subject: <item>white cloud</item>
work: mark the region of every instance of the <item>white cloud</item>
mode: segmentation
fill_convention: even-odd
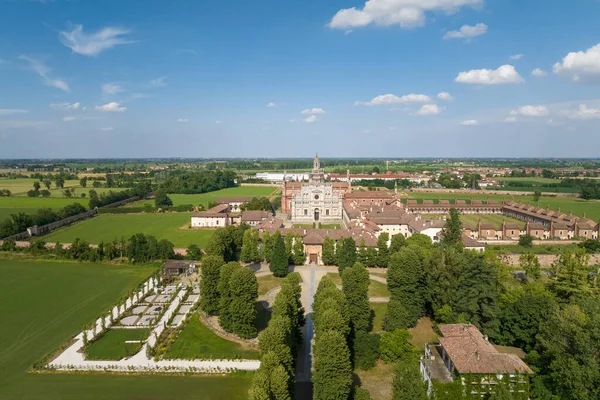
[[[475,126],[479,125],[479,122],[476,120],[466,120],[461,122],[461,125],[466,126]]]
[[[534,68],[536,69],[532,70],[531,75],[535,77],[544,77],[548,75],[545,71],[539,68]]]
[[[272,102],[270,102],[265,106],[268,108],[273,108],[277,107],[276,103]]]
[[[71,122],[75,120],[75,117],[69,116],[63,118],[63,122]]]
[[[384,95],[380,95],[375,97],[371,100],[366,102],[358,101],[355,102],[354,105],[366,105],[370,106],[377,105],[402,104],[419,102],[423,103],[431,101],[430,97],[426,95],[422,94],[410,94],[399,97],[393,94],[386,94]]]
[[[309,109],[306,109],[301,111],[300,113],[306,115],[321,114],[325,114],[325,110],[324,110],[321,108],[313,108]]]
[[[215,121],[216,126],[217,125],[220,125],[224,122],[220,120],[216,120],[218,121]]]
[[[428,0],[424,1],[412,0],[367,0],[361,10],[355,7],[339,10],[333,17],[328,26],[332,28],[346,29],[356,27],[363,27],[372,24],[383,26],[398,25],[404,28],[411,28],[425,25],[426,13],[434,11],[441,11],[449,13],[454,12],[464,6],[476,6],[482,4],[484,0]]]
[[[570,52],[561,61],[554,64],[553,71],[556,74],[565,76],[576,82],[589,80],[594,78],[599,79],[600,77],[600,43],[584,51]]]
[[[190,121],[186,118],[180,118],[176,120],[178,121],[176,122],[182,123],[186,123]]]
[[[103,131],[112,131],[115,129],[112,127],[104,127],[100,129]]]
[[[75,25],[72,31],[64,31],[60,32],[60,38],[62,43],[76,53],[88,56],[96,56],[105,50],[110,49],[117,45],[133,43],[133,41],[127,40],[122,36],[129,34],[130,30],[118,27],[105,27],[91,34],[84,33],[82,25]]]
[[[439,113],[444,109],[439,107],[435,104],[426,104],[421,107],[416,113],[416,115],[424,116],[435,115],[439,114]]]
[[[95,107],[95,110],[99,111],[108,112],[124,112],[128,109],[125,107],[121,107],[119,103],[115,102],[111,102],[104,105]]]
[[[460,83],[473,84],[491,85],[500,84],[515,84],[523,82],[523,79],[512,65],[503,65],[495,70],[485,69],[472,70],[464,72],[460,72],[454,81]]]
[[[50,104],[50,108],[51,108],[55,110],[66,111],[70,111],[77,110],[81,107],[79,102],[71,103],[65,102],[63,103],[54,103]]]
[[[517,60],[521,59],[524,55],[525,54],[518,54],[514,55],[510,55],[512,56],[508,57],[512,60]]]
[[[318,120],[316,115],[312,115],[303,120],[303,122],[308,123],[313,123],[318,121]]]
[[[454,98],[450,93],[446,92],[441,92],[437,94],[437,98],[440,100],[453,100]]]
[[[566,111],[565,113],[569,119],[583,120],[600,118],[600,109],[589,108],[584,104],[580,104],[578,109],[574,111]]]
[[[446,40],[451,39],[468,39],[485,34],[487,32],[488,26],[482,23],[479,23],[473,26],[464,25],[458,30],[448,31],[442,38]]]
[[[151,80],[148,84],[152,87],[162,87],[167,86],[166,77],[159,77],[159,78]]]
[[[549,115],[549,111],[547,107],[542,105],[525,105],[516,110],[511,111],[511,115],[519,115],[531,117],[538,117],[545,116]]]
[[[514,116],[509,116],[504,119],[504,122],[510,123],[517,122],[517,118]]]
[[[114,95],[125,91],[122,85],[114,83],[107,83],[102,85],[102,90],[104,93]]]
[[[37,60],[26,56],[20,56],[19,58],[28,62],[32,70],[41,77],[45,85],[55,87],[64,91],[69,92],[69,87],[67,83],[63,80],[59,79],[54,79],[48,76],[50,70],[44,64]]]
[[[21,109],[0,109],[0,115],[7,115],[20,114],[27,113],[27,110]]]

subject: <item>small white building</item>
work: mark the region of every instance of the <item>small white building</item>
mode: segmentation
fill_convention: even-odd
[[[192,215],[191,220],[191,227],[195,228],[206,227],[224,227],[230,224],[229,209],[229,205],[225,204],[220,204],[206,211],[198,213]]]

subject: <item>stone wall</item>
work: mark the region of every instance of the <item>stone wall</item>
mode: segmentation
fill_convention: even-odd
[[[547,268],[551,267],[552,265],[559,257],[558,255],[544,254],[538,254],[537,256],[542,267]],[[512,266],[518,266],[520,254],[511,254],[509,255],[501,255],[500,259],[505,263]],[[600,254],[594,254],[590,256],[590,265],[600,264]]]

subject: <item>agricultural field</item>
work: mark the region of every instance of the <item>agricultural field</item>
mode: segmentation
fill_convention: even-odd
[[[270,197],[280,194],[280,187],[241,186],[239,187],[229,188],[207,193],[197,194],[170,194],[169,197],[173,201],[173,205],[177,206],[178,205],[191,204],[196,206],[201,204],[207,207],[209,202],[218,200],[223,197],[245,197],[249,196],[254,197]],[[142,207],[146,204],[154,205],[154,200],[150,199],[131,203],[125,207]]]
[[[68,205],[75,203],[80,203],[87,209],[89,199],[75,198],[40,198],[18,197],[14,197],[0,197],[0,221],[14,214],[21,212],[28,214],[35,214],[39,208],[50,208],[54,210],[58,210]]]
[[[99,194],[110,191],[119,191],[126,190],[123,188],[94,188],[90,180],[85,188],[82,187],[79,180],[66,180],[64,184],[64,188],[57,188],[53,181],[49,190],[52,198],[60,198],[64,197],[63,193],[65,189],[70,188],[68,189],[74,188],[76,197],[84,193],[88,196],[90,190],[94,190]],[[37,179],[29,178],[10,179],[0,178],[0,189],[9,189],[12,193],[11,197],[27,197],[27,191],[32,190],[34,182],[39,182],[41,186],[40,190],[46,189],[45,185]]]
[[[135,398],[153,400],[190,400],[246,399],[252,376],[247,373],[222,376],[127,376],[96,374],[47,374],[25,373],[31,365],[66,342],[71,337],[79,332],[83,326],[94,321],[99,314],[113,305],[116,300],[134,288],[154,271],[150,268],[80,263],[0,260],[0,299],[3,305],[0,309],[0,343],[0,400],[32,400],[36,399],[55,400],[127,400]]]
[[[202,248],[206,248],[209,238],[213,235],[214,230],[205,229],[201,230],[189,229],[191,213],[163,213],[159,214],[109,214],[99,215],[53,232],[43,238],[48,242],[71,243],[77,238],[96,244],[122,238],[127,239],[138,232],[155,236],[158,240],[166,239],[172,242],[177,248],[186,248],[191,244],[196,244]]]
[[[571,197],[554,197],[542,196],[537,204],[541,207],[548,207],[554,210],[558,209],[567,214],[571,211],[576,215],[581,216],[585,213],[587,217],[596,221],[600,220],[600,200],[591,200],[587,201],[582,199]],[[459,199],[470,200],[494,200],[500,202],[504,200],[510,200],[533,204],[533,196],[513,196],[499,195],[479,194],[447,193],[413,192],[406,192],[408,198],[415,199],[427,199],[438,200],[442,199],[453,200]]]

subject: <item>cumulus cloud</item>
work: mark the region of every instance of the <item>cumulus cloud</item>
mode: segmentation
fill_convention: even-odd
[[[128,44],[133,43],[133,41],[125,39],[124,36],[130,33],[130,30],[118,27],[106,27],[92,33],[84,33],[82,25],[75,25],[71,31],[64,31],[60,32],[60,38],[62,43],[76,53],[87,56],[96,56],[104,51],[112,48],[117,45]]]
[[[303,122],[308,123],[313,123],[317,121],[318,121],[317,117],[316,115],[312,115],[303,120]]]
[[[476,120],[466,120],[461,122],[461,125],[466,126],[475,126],[479,125],[479,122]]]
[[[24,56],[20,56],[19,58],[29,63],[31,70],[40,76],[42,80],[45,85],[54,87],[60,89],[64,91],[69,92],[69,86],[64,80],[51,78],[49,75],[50,69],[39,61],[30,57]]]
[[[268,102],[270,103],[267,103],[266,107],[269,108],[273,108],[277,107],[276,103],[272,102]]]
[[[503,65],[494,70],[488,69],[480,69],[467,71],[459,73],[454,82],[469,84],[496,85],[497,84],[515,84],[523,82],[523,79],[512,65]]]
[[[454,98],[450,93],[446,92],[441,92],[437,94],[437,98],[440,100],[453,100]]]
[[[538,117],[545,116],[549,115],[549,111],[547,107],[542,105],[525,105],[516,110],[511,110],[511,115],[519,115],[531,117]]]
[[[564,112],[569,119],[582,120],[591,119],[595,119],[600,118],[600,109],[589,108],[584,104],[580,104],[578,109]]]
[[[111,94],[112,95],[124,92],[124,89],[122,85],[114,83],[107,83],[103,85],[102,86],[102,91],[107,94]]]
[[[344,29],[362,27],[372,24],[383,26],[398,25],[403,28],[411,28],[425,25],[426,15],[427,12],[441,11],[448,13],[452,13],[465,6],[476,6],[482,4],[484,0],[429,0],[425,1],[405,0],[367,0],[361,10],[354,7],[339,10],[333,17],[328,26],[332,28]]]
[[[69,116],[63,118],[63,122],[71,122],[75,120],[75,117]]]
[[[374,97],[371,101],[356,101],[353,105],[363,105],[372,106],[379,105],[402,104],[419,102],[423,103],[431,101],[430,97],[426,95],[422,94],[410,94],[400,97],[393,94],[385,94]]]
[[[112,131],[115,129],[112,127],[104,127],[100,129],[103,131]]]
[[[446,40],[451,39],[468,39],[485,34],[487,32],[488,26],[482,23],[479,23],[473,26],[468,25],[464,25],[458,30],[448,31],[442,38]]]
[[[421,107],[416,113],[416,115],[425,116],[435,115],[439,114],[442,110],[443,108],[438,107],[436,104],[426,104]]]
[[[61,111],[68,111],[79,110],[81,106],[79,102],[72,103],[66,102],[62,103],[54,103],[50,104],[50,108]]]
[[[536,69],[532,70],[531,75],[535,77],[544,77],[548,75],[545,71],[539,68],[534,68]]]
[[[27,113],[27,110],[21,109],[0,109],[0,115],[7,115],[20,114]]]
[[[520,59],[525,55],[521,54],[517,54],[515,55],[511,55],[509,58],[512,60],[518,60]]]
[[[149,84],[152,87],[162,87],[167,86],[166,77],[160,77],[150,81]]]
[[[600,43],[584,51],[570,52],[561,61],[554,64],[553,71],[555,74],[565,76],[575,82],[600,79]]]
[[[178,121],[176,122],[181,123],[186,123],[190,121],[186,118],[180,118],[176,120]]]
[[[105,112],[117,112],[121,113],[126,111],[127,109],[126,107],[122,107],[119,103],[115,102],[111,102],[104,105],[95,107],[95,110]]]
[[[324,110],[321,108],[313,108],[309,109],[306,109],[301,111],[300,113],[306,115],[321,114],[325,114],[325,110]]]

